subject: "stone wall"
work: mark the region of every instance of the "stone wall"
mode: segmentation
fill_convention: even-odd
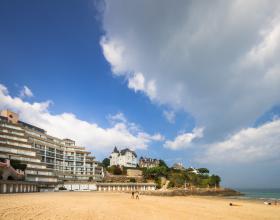
[[[141,176],[135,176],[131,177],[133,176],[117,175],[112,175],[108,174],[104,177],[103,181],[106,182],[121,182],[125,183],[130,182],[131,178],[133,178],[137,181],[135,182],[139,182],[139,183],[144,181],[143,177]]]
[[[142,170],[134,169],[127,169],[127,176],[132,177],[137,177],[142,176],[143,173]]]

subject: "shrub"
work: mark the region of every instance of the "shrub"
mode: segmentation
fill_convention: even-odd
[[[113,171],[113,174],[116,175],[122,175],[122,171],[120,167],[118,166],[117,165]]]
[[[171,188],[175,187],[175,185],[173,181],[170,181],[168,184],[167,188]]]
[[[107,171],[112,174],[115,175],[122,175],[123,172],[121,168],[118,166],[113,165],[113,166],[107,168]]]
[[[162,188],[161,187],[161,178],[156,178],[155,180],[157,190],[158,189]]]
[[[179,172],[173,172],[168,175],[170,176],[168,176],[170,181],[173,185],[173,187],[183,187],[186,182],[188,178],[185,174],[185,172],[181,172],[183,171]]]

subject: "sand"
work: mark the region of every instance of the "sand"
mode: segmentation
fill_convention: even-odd
[[[232,200],[233,204],[237,204],[240,206],[229,206],[230,200],[221,198],[209,197],[169,197],[147,196],[140,196],[140,200],[131,199],[130,194],[122,193],[79,192],[54,192],[52,193],[38,193],[20,194],[0,195],[0,219],[6,219],[10,220],[15,219],[71,219],[79,220],[86,219],[118,219],[122,220],[131,219],[136,220],[161,219],[170,219],[175,220],[180,219],[197,220],[202,219],[213,220],[221,219],[226,220],[237,219],[254,220],[263,219],[274,220],[280,220],[280,206],[267,206],[260,202],[256,202]]]

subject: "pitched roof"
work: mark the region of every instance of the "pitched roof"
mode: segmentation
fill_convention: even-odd
[[[133,151],[127,148],[126,148],[120,151],[121,156],[122,155],[124,155],[128,152],[130,152],[136,157],[137,157],[136,153]]]
[[[116,146],[115,145],[113,152],[114,153],[119,153],[119,152]]]

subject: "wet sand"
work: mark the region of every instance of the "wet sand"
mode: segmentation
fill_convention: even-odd
[[[231,202],[240,206],[229,206],[230,200],[221,198],[205,197],[170,197],[148,196],[140,196],[140,200],[131,199],[130,194],[122,193],[77,192],[55,192],[53,193],[38,193],[20,194],[0,195],[0,219],[6,219],[10,220],[15,219],[19,219],[23,220],[28,219],[71,219],[75,220],[90,219],[113,219],[124,220],[131,219],[136,220],[140,219],[144,220],[153,219],[170,219],[175,220],[180,219],[197,220],[201,219],[215,220],[219,219],[228,220],[236,219],[257,220],[261,220],[265,219],[272,220],[280,220],[280,205],[276,206],[267,206],[260,202],[255,202],[235,200]]]

